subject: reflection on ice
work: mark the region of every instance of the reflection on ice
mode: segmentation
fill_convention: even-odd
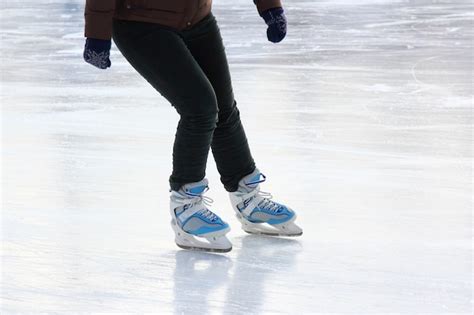
[[[234,239],[234,244],[240,247],[239,255],[233,260],[226,256],[201,252],[177,251],[175,255],[174,283],[174,314],[187,314],[197,310],[206,314],[224,311],[243,314],[252,313],[260,313],[264,311],[263,306],[266,300],[264,295],[267,279],[277,279],[283,276],[291,274],[297,260],[298,254],[302,249],[299,241],[291,239],[282,239],[247,235]],[[285,282],[268,289],[287,298],[291,298],[292,293],[285,290]],[[278,304],[274,306],[269,305],[267,311],[276,313],[283,307]]]

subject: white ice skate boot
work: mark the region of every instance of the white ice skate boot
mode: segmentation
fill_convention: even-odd
[[[237,192],[230,192],[230,199],[233,207],[236,212],[236,216],[241,223],[244,231],[253,234],[261,234],[273,236],[299,236],[303,233],[302,229],[295,224],[296,215],[293,210],[281,204],[274,202],[270,193],[260,191],[259,184],[265,181],[266,178],[257,168],[252,174],[248,175],[241,180]]]
[[[208,182],[206,178],[199,182],[186,184],[178,191],[172,191],[170,198],[170,207],[172,219],[171,224],[175,234],[175,241],[178,246],[185,249],[201,250],[215,252],[227,252],[232,249],[232,245],[225,235],[230,231],[229,225],[222,220],[206,207],[212,203],[212,199],[203,195],[208,189]]]

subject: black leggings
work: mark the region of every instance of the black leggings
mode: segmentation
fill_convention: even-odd
[[[255,171],[255,164],[252,158],[233,93],[230,75],[226,56],[219,29],[214,16],[210,14],[190,30],[179,31],[157,24],[130,21],[114,20],[113,39],[120,51],[133,67],[159,92],[175,107],[180,116],[173,149],[173,170],[170,180],[171,189],[177,191],[184,184],[200,181],[204,178],[209,149],[211,148],[223,184],[227,191],[236,191],[241,178]]]

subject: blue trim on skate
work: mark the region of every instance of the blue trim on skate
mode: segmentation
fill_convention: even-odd
[[[229,227],[230,226],[216,215],[216,219],[213,221],[207,218],[200,215],[202,213],[198,212],[188,218],[183,222],[179,226],[186,232],[190,234],[197,235],[203,234],[220,231],[221,230]],[[192,219],[192,218],[196,218],[200,220],[206,224],[210,224],[214,226],[203,226],[195,230],[186,230],[185,227],[188,221]]]
[[[187,233],[199,236],[204,235],[210,233],[216,232],[222,230],[223,230],[229,227],[228,224],[224,223],[224,224],[216,228],[217,227],[207,227],[209,226],[199,228],[199,229],[191,231],[188,231]]]
[[[186,223],[193,218],[197,218],[202,221],[209,224],[221,224],[225,223],[216,215],[216,220],[213,221],[206,217],[204,217],[200,215],[202,213],[198,212],[189,217],[183,222],[182,221],[182,226],[185,226]]]
[[[267,210],[263,208],[257,208],[253,210],[248,218],[246,218],[249,222],[254,223],[266,223],[271,225],[280,224],[286,222],[290,220],[294,217],[295,213],[287,208],[283,206],[279,209],[283,209],[282,210],[278,215],[285,215],[285,217],[284,218],[276,219],[271,219],[266,221],[251,219],[252,215],[258,212],[259,212],[271,215],[275,215],[275,213]]]
[[[206,185],[202,185],[204,186],[199,186],[191,188],[186,190],[186,194],[193,196],[199,196],[203,194],[206,190],[209,187]]]

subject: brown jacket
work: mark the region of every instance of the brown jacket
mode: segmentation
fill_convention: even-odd
[[[149,22],[161,24],[177,29],[182,30],[191,27],[211,12],[212,0],[86,0],[85,15],[85,36],[90,38],[103,39],[110,39],[112,32],[112,23],[113,19]],[[281,0],[257,0],[256,2],[259,13],[271,8],[281,7]]]

